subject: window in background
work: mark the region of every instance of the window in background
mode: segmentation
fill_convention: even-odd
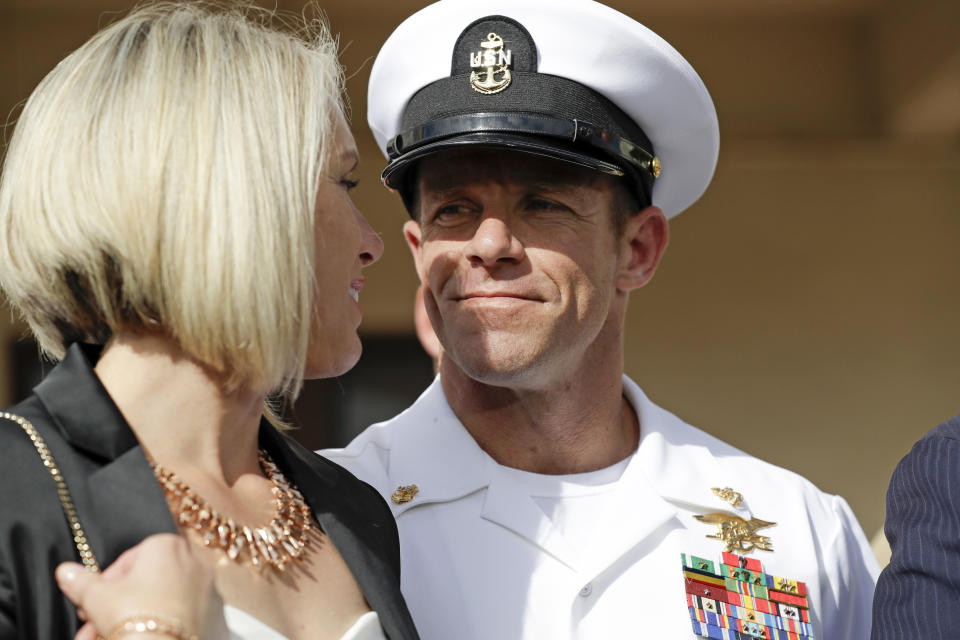
[[[292,410],[286,415],[298,427],[292,434],[305,446],[312,449],[344,446],[368,425],[390,418],[409,406],[423,392],[433,379],[432,362],[423,350],[415,336],[364,337],[363,342],[363,354],[358,364],[352,370],[337,378],[307,381]]]
[[[28,396],[31,391],[42,379],[45,374],[54,368],[55,364],[49,361],[41,359],[39,347],[33,339],[25,338],[14,342],[9,346],[10,362],[9,378],[11,382],[10,397],[13,404],[19,402]]]

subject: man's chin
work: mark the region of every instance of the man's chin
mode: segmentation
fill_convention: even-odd
[[[522,353],[515,351],[511,353],[490,353],[474,354],[452,353],[445,351],[444,356],[447,362],[473,381],[490,386],[516,388],[528,387],[535,384],[540,377],[539,373],[546,368],[540,359],[528,353]]]

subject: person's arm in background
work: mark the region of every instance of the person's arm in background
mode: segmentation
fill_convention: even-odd
[[[892,552],[890,563],[880,576],[873,604],[872,640],[911,638],[956,638],[960,632],[960,415],[927,434],[896,467],[888,490],[885,530]]]

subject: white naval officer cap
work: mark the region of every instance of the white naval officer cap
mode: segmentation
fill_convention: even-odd
[[[719,150],[719,131],[715,108],[705,85],[690,64],[666,41],[633,19],[593,0],[441,0],[415,13],[397,27],[380,50],[371,71],[368,96],[368,122],[389,163],[382,175],[385,184],[400,191],[409,210],[411,190],[409,169],[427,154],[468,145],[503,147],[574,163],[627,179],[640,204],[654,203],[670,218],[686,209],[703,194],[713,175]]]

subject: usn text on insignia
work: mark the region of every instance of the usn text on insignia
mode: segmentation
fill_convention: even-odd
[[[510,85],[512,78],[510,67],[512,63],[512,52],[504,49],[503,39],[495,33],[489,33],[486,40],[481,42],[481,51],[470,54],[472,70],[470,80],[472,88],[482,94],[493,94],[504,90]]]

